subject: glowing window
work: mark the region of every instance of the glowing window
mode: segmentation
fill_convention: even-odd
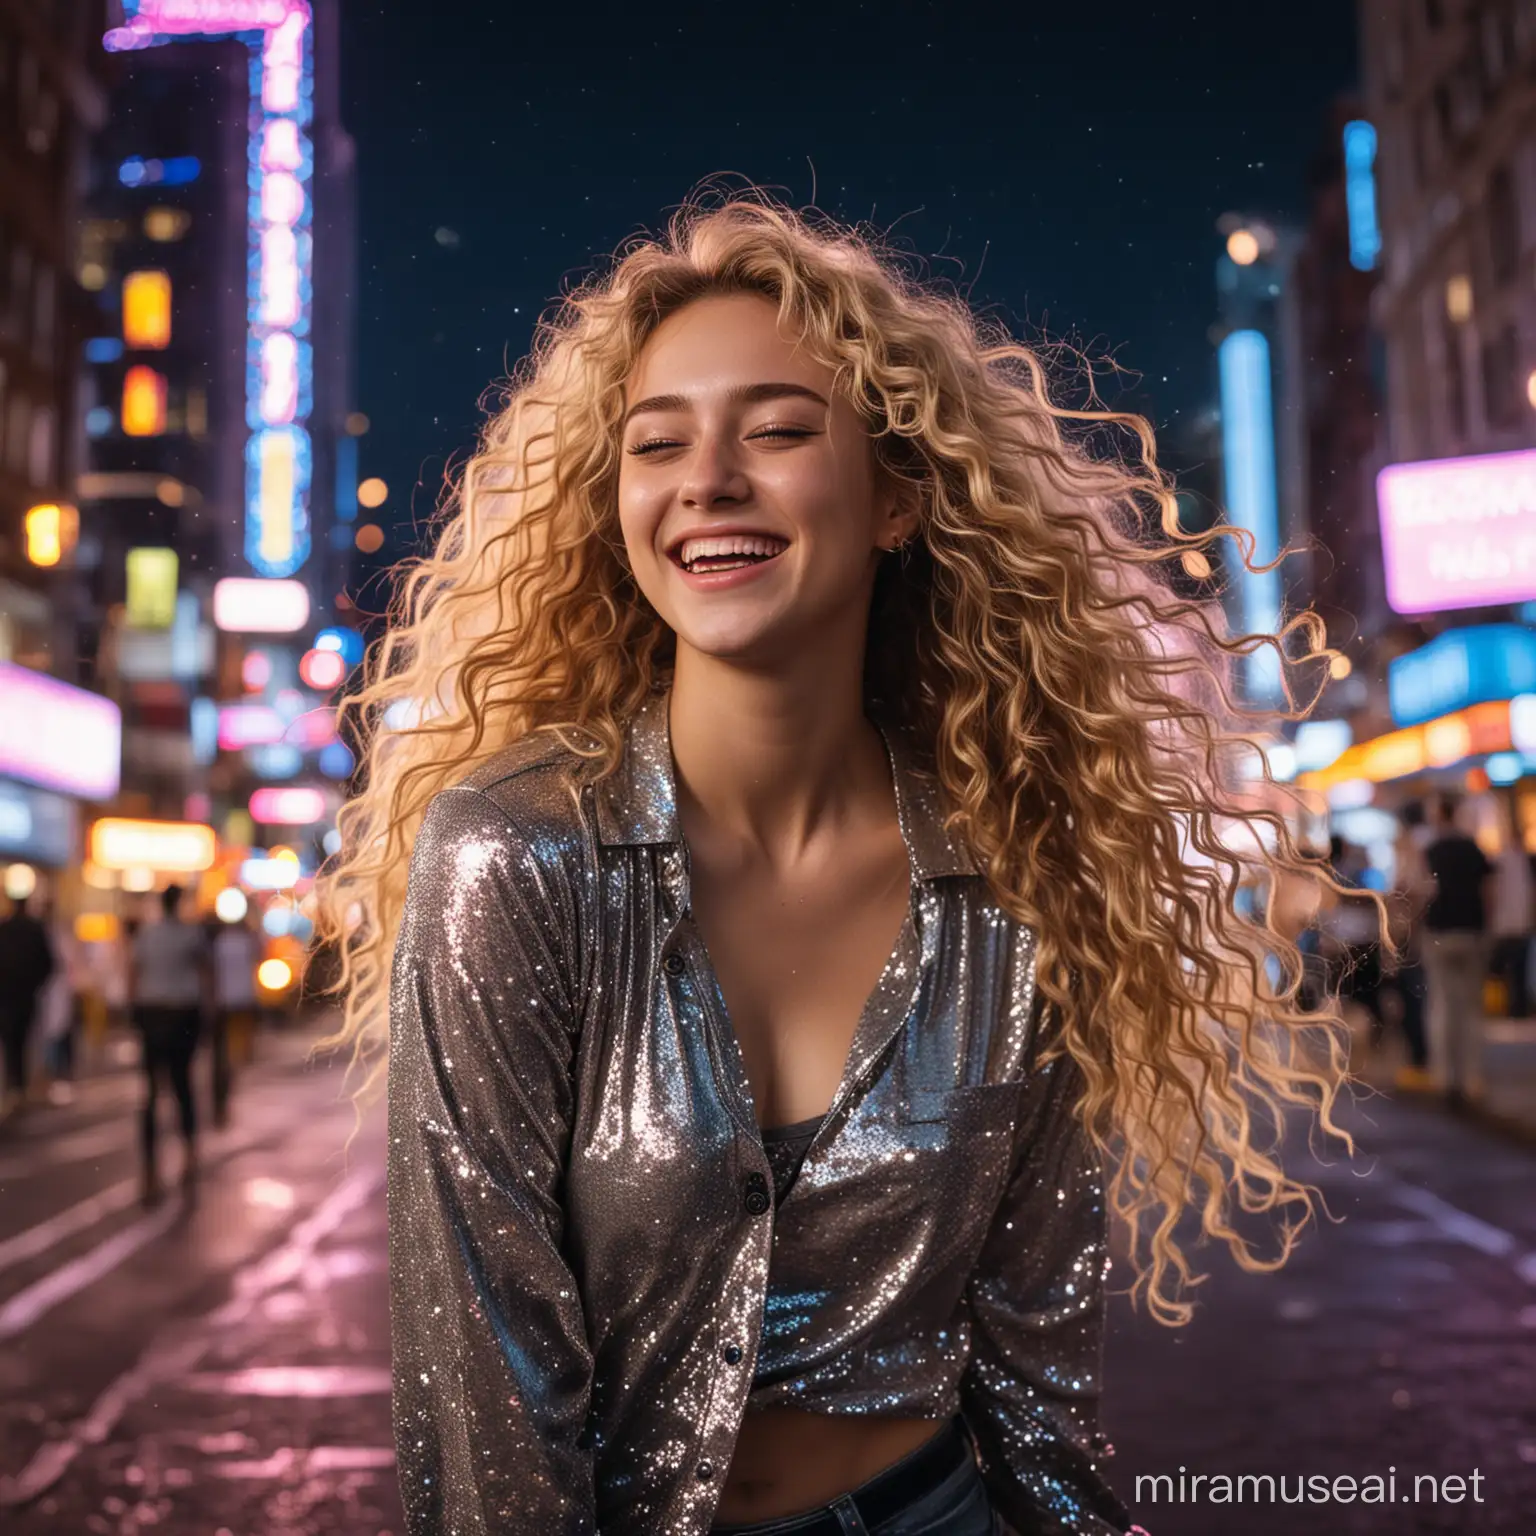
[[[122,292],[123,338],[128,347],[146,350],[161,350],[168,346],[171,338],[171,283],[168,273],[158,270],[144,270],[131,273],[124,278]]]

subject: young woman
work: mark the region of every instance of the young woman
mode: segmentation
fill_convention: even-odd
[[[1175,1222],[1188,1209],[1250,1269],[1264,1268],[1227,1221],[1233,1189],[1249,1210],[1312,1206],[1250,1134],[1253,1103],[1332,1105],[1344,1059],[1336,1020],[1298,1012],[1295,947],[1231,903],[1241,869],[1222,832],[1243,814],[1228,750],[1222,639],[1200,591],[1208,539],[1183,536],[1141,421],[1053,406],[1033,356],[902,273],[863,237],[752,197],[684,213],[568,300],[486,433],[432,552],[409,573],[360,702],[372,734],[366,790],[343,812],[343,851],[326,884],[329,931],[344,943],[349,1037],[369,1050],[388,993],[391,1268],[399,1471],[413,1533],[681,1533],[1122,1533],[1131,1519],[1107,1479],[1098,1415],[1109,1209],[1154,1228],[1136,1283],[1165,1322],[1187,1319]],[[1130,468],[1070,440],[1075,423],[1131,429],[1142,452]],[[1284,828],[1270,815],[1273,869],[1303,868]],[[1154,568],[1183,559],[1183,597]]]

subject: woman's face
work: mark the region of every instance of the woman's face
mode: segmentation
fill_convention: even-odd
[[[776,306],[755,294],[699,298],[668,318],[650,338],[627,384],[618,501],[623,538],[637,583],[682,645],[716,657],[767,662],[839,632],[862,639],[881,549],[913,533],[917,514],[897,511],[894,482],[877,473],[871,440],[852,405],[832,392],[833,373],[778,334]]]

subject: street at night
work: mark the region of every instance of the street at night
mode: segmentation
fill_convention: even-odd
[[[0,0],[0,1536],[1354,1536],[1526,1532],[1536,1523],[1536,0],[1126,0],[1003,7],[912,0],[506,6],[475,0]]]

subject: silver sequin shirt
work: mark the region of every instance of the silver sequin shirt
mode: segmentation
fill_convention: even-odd
[[[408,1530],[416,1536],[499,1533],[705,1536],[745,1413],[775,1405],[824,1414],[966,1419],[993,1506],[1021,1536],[1125,1532],[1131,1519],[1102,1476],[1098,1418],[1107,1245],[1102,1164],[1071,1112],[1080,1083],[1067,1056],[1036,1067],[1035,936],[998,908],[966,849],[944,828],[935,785],[907,731],[882,722],[912,874],[912,901],[894,950],[862,1013],[831,1109],[779,1208],[741,1056],[692,910],[663,691],[630,721],[620,770],[594,784],[581,757],[542,733],[527,737],[433,800],[415,846],[391,989],[389,1196],[395,1431]]]

